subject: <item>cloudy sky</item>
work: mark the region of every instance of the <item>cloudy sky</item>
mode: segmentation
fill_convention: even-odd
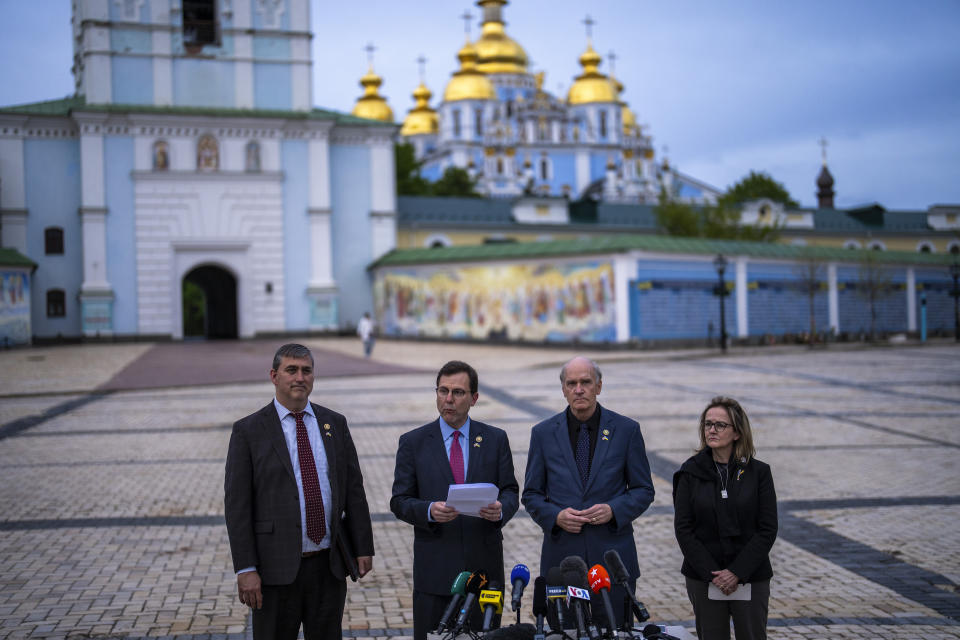
[[[960,203],[960,0],[805,0],[801,2],[758,0],[601,0],[592,3],[570,0],[516,0],[503,9],[508,33],[526,49],[534,71],[546,71],[545,89],[563,96],[580,69],[578,58],[586,46],[584,17],[590,12],[596,51],[616,54],[615,73],[626,86],[623,96],[654,138],[658,155],[665,153],[682,171],[723,189],[752,170],[765,171],[784,183],[795,199],[807,206],[815,204],[815,180],[821,161],[820,137],[828,139],[828,163],[836,181],[838,207],[878,202],[891,209],[923,209],[935,203]],[[375,44],[374,67],[386,79],[382,89],[399,121],[413,104],[411,93],[419,80],[417,57],[427,58],[425,78],[436,102],[457,64],[456,53],[465,39],[463,12],[473,12],[472,35],[477,37],[480,11],[470,0],[312,0],[314,67],[313,101],[315,105],[349,112],[362,90],[357,83],[367,66],[366,43]],[[70,0],[0,0],[0,106],[57,98],[72,93]],[[609,72],[609,59],[600,68]]]

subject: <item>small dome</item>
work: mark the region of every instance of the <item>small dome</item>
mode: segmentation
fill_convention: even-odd
[[[828,189],[834,186],[834,179],[832,175],[825,164],[824,164],[816,182],[817,186],[823,189]]]
[[[580,63],[584,70],[582,74],[576,78],[568,93],[568,102],[573,105],[580,104],[611,102],[617,102],[616,88],[609,78],[597,70],[602,59],[589,42],[586,50],[580,57]]]
[[[365,75],[361,78],[360,83],[364,88],[364,94],[357,101],[352,112],[354,116],[363,118],[388,122],[393,122],[393,113],[385,98],[378,93],[378,89],[382,82],[381,77],[376,74],[371,66]]]
[[[479,71],[476,66],[477,52],[473,45],[468,41],[458,53],[461,69],[454,73],[447,85],[444,94],[444,101],[449,102],[463,100],[489,100],[495,98],[495,92],[492,84],[485,74]]]
[[[400,132],[402,136],[408,136],[426,134],[436,134],[438,130],[438,117],[436,111],[429,106],[429,101],[433,93],[422,83],[414,90],[413,95],[415,102],[414,108],[409,111],[404,121]]]
[[[526,73],[528,61],[527,55],[522,46],[506,35],[500,12],[501,7],[506,4],[506,0],[478,0],[477,5],[484,9],[484,19],[481,35],[476,44],[476,48],[478,55],[478,69],[485,73]]]

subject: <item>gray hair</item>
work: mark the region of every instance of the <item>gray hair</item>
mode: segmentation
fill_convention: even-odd
[[[283,345],[277,349],[273,359],[272,366],[272,370],[279,370],[283,358],[286,357],[297,359],[309,358],[311,362],[311,366],[315,366],[313,356],[309,349],[301,344],[293,343],[289,343]]]
[[[584,360],[591,366],[593,375],[594,381],[598,383],[602,381],[602,373],[597,363],[590,359],[582,356],[578,356],[573,358],[563,365],[560,371],[560,379],[561,383],[565,382],[568,365],[575,360],[580,359]]]

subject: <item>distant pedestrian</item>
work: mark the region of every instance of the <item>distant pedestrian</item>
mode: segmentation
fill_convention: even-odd
[[[771,580],[773,574],[769,556],[778,528],[776,496],[770,466],[756,459],[749,419],[740,404],[732,398],[719,396],[712,399],[699,418],[699,449],[673,476],[673,494],[675,513],[675,534],[684,557],[681,572],[685,576],[688,595],[694,610],[698,638],[709,640],[728,640],[731,616],[737,640],[765,640]],[[739,594],[746,596],[749,589],[749,599],[733,599]]]
[[[374,344],[374,325],[369,312],[365,312],[358,324],[357,329],[357,334],[361,339],[363,344],[365,357],[370,358]]]

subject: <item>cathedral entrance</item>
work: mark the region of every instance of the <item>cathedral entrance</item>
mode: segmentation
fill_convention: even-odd
[[[238,337],[237,308],[237,280],[231,273],[219,266],[205,265],[194,268],[184,276],[182,284],[182,294],[183,334],[185,338],[193,338],[202,337],[214,339],[232,339]]]

